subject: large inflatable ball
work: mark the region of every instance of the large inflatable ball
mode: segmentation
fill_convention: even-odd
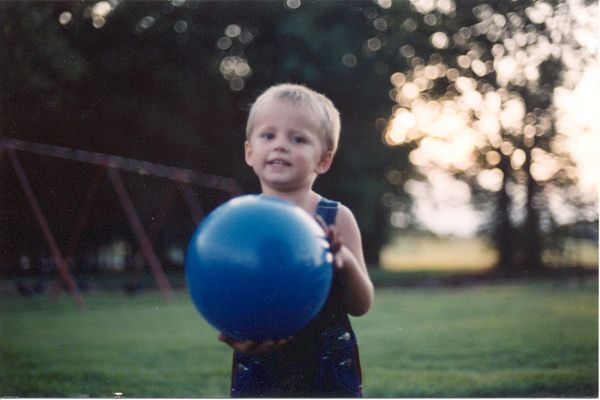
[[[313,218],[300,208],[284,200],[263,196],[247,195],[232,199],[211,212],[197,228],[188,246],[185,262],[187,286],[194,304],[205,319],[220,332],[235,339],[260,341],[284,338],[294,335],[316,316],[325,302],[332,282],[332,267],[329,246],[323,231]]]

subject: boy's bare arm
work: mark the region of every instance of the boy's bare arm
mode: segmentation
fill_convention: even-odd
[[[374,296],[374,288],[369,276],[363,254],[361,237],[357,222],[351,211],[346,207],[341,204],[336,220],[336,226],[337,234],[342,245],[336,255],[337,267],[343,283],[342,300],[348,313],[354,316],[359,316],[365,314],[369,309],[372,304]]]

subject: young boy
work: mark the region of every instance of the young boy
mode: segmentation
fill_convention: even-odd
[[[324,222],[331,239],[336,265],[332,287],[328,299],[320,312],[306,327],[293,337],[285,340],[257,343],[249,341],[237,342],[223,335],[218,338],[234,349],[231,393],[232,397],[297,397],[301,396],[320,397],[361,397],[361,372],[356,339],[347,315],[359,316],[365,314],[373,302],[374,290],[364,261],[360,232],[352,212],[340,203],[323,198],[312,189],[315,179],[330,168],[337,146],[340,129],[339,113],[328,98],[301,85],[283,84],[271,87],[258,98],[251,108],[246,129],[245,160],[258,176],[263,195],[275,196],[290,201]]]

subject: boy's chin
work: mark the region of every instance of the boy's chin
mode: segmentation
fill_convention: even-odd
[[[302,189],[302,185],[293,184],[288,182],[280,182],[272,181],[267,183],[263,182],[262,185],[263,189],[268,189],[273,191],[282,192],[282,193],[296,191]]]

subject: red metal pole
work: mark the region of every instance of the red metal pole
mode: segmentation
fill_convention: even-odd
[[[22,186],[26,196],[34,212],[34,214],[49,247],[54,261],[58,268],[61,277],[66,284],[69,292],[76,302],[81,310],[85,310],[86,306],[83,297],[80,292],[75,281],[71,275],[67,264],[58,247],[41,208],[33,191],[23,168],[19,161],[14,149],[8,148],[9,157]]]
[[[157,216],[153,220],[148,229],[148,237],[151,242],[155,242],[158,237],[161,228],[166,218],[169,208],[174,196],[175,188],[174,182],[169,180],[159,206]],[[128,287],[135,288],[143,275],[143,266],[138,266],[136,265],[132,275],[128,282]]]
[[[62,147],[22,141],[14,139],[0,137],[0,146],[9,149],[32,152],[37,154],[66,159],[104,166],[108,166],[121,169],[140,174],[144,174],[176,180],[184,180],[187,182],[224,191],[234,195],[242,192],[241,188],[236,181],[232,179],[176,167],[171,167],[150,162],[99,153],[73,149]]]
[[[149,265],[157,283],[165,299],[169,302],[174,298],[171,286],[161,266],[161,264],[145,231],[138,215],[128,194],[125,186],[117,170],[113,168],[108,168],[108,175],[113,186],[118,195],[122,207],[130,223],[141,249],[143,255]]]

